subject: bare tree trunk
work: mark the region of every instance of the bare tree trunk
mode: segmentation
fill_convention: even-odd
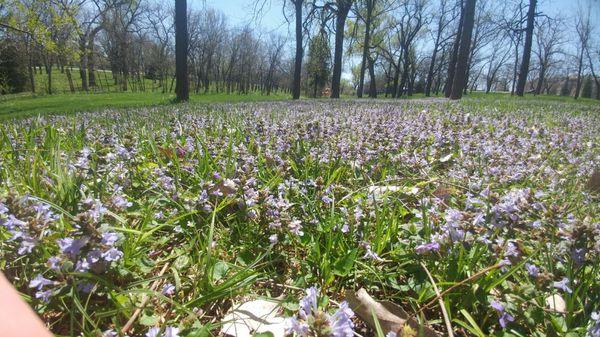
[[[189,100],[189,88],[187,64],[188,35],[187,18],[187,4],[186,0],[175,0],[175,8],[176,56],[176,89],[177,101],[184,102]]]
[[[52,64],[50,59],[49,61],[49,56],[47,55],[45,55],[44,60],[44,64],[47,76],[47,91],[50,96],[53,92],[52,91]]]
[[[444,10],[445,6],[445,2],[442,2],[440,17],[438,21],[438,27],[434,44],[434,48],[432,54],[429,68],[426,81],[425,94],[426,97],[429,97],[431,92],[432,83],[434,76],[435,65],[441,37],[443,30],[445,17]]]
[[[88,91],[87,69],[88,63],[88,57],[86,41],[87,40],[84,36],[80,40],[79,46],[80,52],[80,62],[79,71],[81,79],[82,86],[82,90],[84,91]]]
[[[574,95],[574,97],[576,100],[579,96],[582,84],[582,80],[583,62],[583,56],[584,50],[582,49],[578,58],[578,67],[577,76],[576,87]]]
[[[456,70],[454,75],[450,97],[453,100],[461,98],[466,81],[467,69],[467,64],[468,60],[472,34],[474,23],[475,10],[476,0],[466,0],[464,8],[464,21],[462,26],[459,52],[456,66]]]
[[[535,12],[537,0],[529,0],[529,7],[527,17],[527,22],[525,43],[524,45],[522,61],[517,84],[516,93],[519,97],[524,95],[525,87],[529,70],[530,59],[533,39],[533,34],[535,18]]]
[[[370,79],[369,96],[371,98],[377,98],[377,94],[376,81],[374,66],[374,60],[370,57],[368,57],[369,75]]]
[[[28,73],[30,84],[32,94],[33,93],[35,93],[35,88],[34,71],[35,71],[33,67],[33,50],[32,52],[31,47],[28,43],[29,50],[28,51]]]
[[[541,64],[540,67],[540,72],[538,80],[535,91],[535,94],[538,95],[542,93],[543,85],[545,78],[545,74],[546,70],[545,68],[545,64]]]
[[[461,38],[464,22],[464,17],[465,13],[464,8],[464,0],[461,3],[461,13],[457,32],[448,66],[448,73],[445,86],[445,97],[450,97],[452,90],[458,57],[459,50]]]
[[[364,85],[365,75],[368,60],[367,60],[369,52],[370,36],[370,30],[372,16],[373,6],[373,0],[367,0],[366,3],[367,11],[365,21],[365,34],[360,72],[359,82],[357,92],[357,97],[362,99]]]
[[[301,83],[301,72],[303,53],[302,25],[302,12],[303,0],[294,0],[295,10],[295,33],[296,45],[294,67],[294,71],[292,87],[292,95],[293,99],[300,99]]]
[[[344,34],[345,22],[353,0],[338,0],[338,6],[336,16],[335,46],[334,49],[334,57],[331,92],[331,98],[340,98],[340,93],[342,65],[343,48]]]
[[[400,64],[401,66],[401,63],[402,53],[399,57],[398,62],[394,76],[393,81],[392,94],[392,98],[396,98],[399,90],[398,88],[399,86],[399,81],[401,69]]]
[[[403,65],[402,75],[398,89],[398,92],[396,97],[401,97],[405,92],[405,87],[406,87],[408,83],[407,82],[409,78],[409,68],[411,60],[410,59],[410,54],[408,51],[404,51],[406,56]]]
[[[70,67],[67,67],[66,71],[65,71],[67,79],[71,93],[73,93],[75,92],[75,88],[73,82],[71,74]]]

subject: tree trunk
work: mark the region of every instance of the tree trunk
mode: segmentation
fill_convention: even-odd
[[[393,82],[392,94],[392,98],[396,98],[397,96],[399,84],[400,72],[401,72],[402,52],[401,55],[399,57],[397,67],[395,67],[396,69],[396,71],[394,75]]]
[[[187,64],[188,35],[187,20],[187,4],[186,0],[175,0],[175,30],[176,34],[175,38],[176,46],[176,89],[177,101],[184,102],[189,100],[189,88]]]
[[[519,96],[523,96],[524,94],[529,68],[531,54],[533,34],[535,17],[535,12],[537,0],[529,0],[529,7],[527,17],[526,37],[523,51],[523,55],[517,84],[516,93]]]
[[[86,42],[87,39],[85,37],[81,37],[79,46],[80,52],[80,64],[79,71],[81,79],[82,86],[82,90],[84,91],[88,91],[87,69],[88,65],[88,58]]]
[[[303,53],[302,25],[302,12],[303,0],[294,0],[295,10],[295,33],[296,45],[294,67],[294,71],[292,87],[292,95],[293,99],[300,99],[301,83],[301,72]]]
[[[65,72],[66,74],[67,79],[71,93],[73,93],[75,92],[75,88],[73,82],[71,74],[70,67],[68,67]]]
[[[33,93],[35,93],[35,83],[34,76],[33,59],[32,61],[33,55],[33,53],[30,49],[28,52],[28,73],[30,84],[32,94]]]
[[[456,66],[456,68],[452,84],[450,99],[456,100],[461,98],[466,81],[467,69],[467,64],[468,60],[472,34],[474,23],[475,10],[476,0],[466,0],[464,8],[464,19],[461,32],[460,45]]]
[[[398,89],[397,96],[398,98],[402,96],[405,92],[405,87],[406,87],[408,83],[407,82],[409,78],[409,68],[411,60],[410,59],[410,54],[407,49],[404,54],[406,55],[403,65],[402,75]]]
[[[351,0],[338,0],[338,5],[336,19],[335,44],[334,53],[334,58],[331,91],[331,96],[329,97],[336,99],[340,97],[341,76],[342,68],[343,45],[345,22],[349,11],[351,7]]]
[[[357,91],[357,97],[362,99],[364,84],[365,74],[369,55],[370,33],[371,20],[373,8],[373,1],[375,0],[366,1],[367,10],[365,22],[365,34],[360,72],[359,83]]]
[[[374,66],[374,60],[370,57],[368,57],[368,64],[370,81],[369,92],[369,97],[372,98],[377,98],[376,80]]]
[[[45,69],[47,76],[47,90],[48,94],[52,95],[52,66],[51,61],[50,61],[48,56],[46,55],[44,58],[44,63]]]
[[[426,98],[430,96],[433,78],[434,76],[435,64],[439,47],[439,42],[441,38],[443,21],[442,20],[443,16],[441,16],[438,23],[438,30],[437,32],[431,59],[426,81],[425,94]]]
[[[540,69],[540,73],[536,87],[535,92],[536,95],[538,95],[542,93],[543,84],[545,79],[545,64],[541,64]]]
[[[578,69],[577,76],[576,87],[574,95],[574,99],[578,99],[582,84],[582,80],[583,62],[583,51],[584,53],[583,47],[578,58]]]
[[[464,0],[461,3],[461,11],[458,28],[455,41],[454,41],[452,53],[449,61],[448,68],[448,73],[447,77],[444,91],[445,97],[450,97],[454,80],[456,69],[461,38],[461,34],[463,29],[465,12],[464,9]]]

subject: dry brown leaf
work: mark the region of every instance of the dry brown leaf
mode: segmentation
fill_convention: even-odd
[[[587,184],[587,188],[591,191],[596,193],[600,193],[600,169],[595,169],[590,178]]]
[[[418,331],[422,329],[424,337],[440,337],[438,333],[429,327],[421,325],[402,308],[394,303],[387,301],[377,301],[368,294],[365,289],[361,288],[355,293],[349,290],[346,294],[346,299],[353,311],[373,329],[377,328],[373,317],[373,312],[377,319],[384,333],[392,332],[396,332],[398,336],[402,336],[402,330],[407,323],[412,329]]]

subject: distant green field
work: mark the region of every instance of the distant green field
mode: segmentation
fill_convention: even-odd
[[[115,84],[112,76],[112,72],[107,70],[95,70],[96,82],[96,86],[92,91],[119,91],[120,89],[119,85]],[[64,72],[57,68],[53,68],[52,73],[52,89],[53,93],[71,93],[67,73],[67,67],[65,67]],[[37,68],[34,74],[34,80],[36,88],[36,93],[43,94],[48,93],[48,79],[45,70]],[[75,91],[81,91],[82,86],[79,68],[68,68],[70,69],[73,86]],[[159,82],[144,78],[143,81],[146,91],[163,91],[159,86]]]
[[[0,120],[50,114],[64,114],[85,111],[99,110],[106,108],[128,108],[169,104],[173,101],[175,95],[156,92],[112,92],[110,93],[73,93],[37,96],[29,94],[8,95],[0,98]],[[276,100],[288,99],[289,95],[280,93],[267,96],[256,92],[246,94],[233,94],[215,93],[191,95],[190,103],[207,103]]]
[[[35,76],[36,86],[36,94],[28,93],[0,96],[0,120],[19,118],[48,114],[64,114],[85,111],[99,110],[106,108],[128,108],[169,104],[174,100],[174,94],[170,93],[165,94],[152,80],[145,79],[146,91],[128,92],[122,92],[114,85],[110,72],[98,72],[97,82],[102,81],[102,91],[81,92],[71,93],[66,74],[54,68],[53,75],[53,95],[46,95],[46,73],[37,71]],[[600,101],[593,99],[581,99],[575,100],[571,97],[541,95],[537,96],[529,95],[522,97],[511,96],[507,93],[488,93],[474,92],[464,96],[463,103],[465,107],[482,105],[490,105],[513,110],[550,101],[571,104],[575,111],[580,107],[600,104]],[[290,99],[290,94],[277,93],[267,96],[257,92],[252,92],[248,94],[228,94],[222,93],[192,94],[190,103],[243,102]],[[74,67],[71,71],[75,89],[79,91],[81,83],[78,70]],[[404,97],[401,99],[426,99],[423,94],[415,94],[409,97]],[[358,99],[354,96],[342,95],[342,99]],[[385,97],[380,95],[380,100]]]

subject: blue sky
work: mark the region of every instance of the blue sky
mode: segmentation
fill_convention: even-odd
[[[293,25],[289,25],[285,20],[282,9],[282,3],[286,0],[188,0],[191,7],[198,8],[205,6],[214,8],[224,13],[227,17],[230,24],[236,26],[241,26],[249,24],[253,27],[264,33],[274,32],[288,37],[290,46],[289,52],[293,52],[291,48],[294,36]],[[538,0],[538,10],[552,17],[557,15],[565,18],[573,23],[579,4],[584,4],[586,0]],[[600,22],[600,0],[592,0],[592,22]],[[346,60],[343,71],[342,77],[349,80],[352,76],[349,71],[350,67],[359,61],[355,58],[351,58]],[[260,18],[256,18],[257,7],[263,4]],[[437,0],[431,0],[432,3],[437,3]],[[504,1],[502,0],[491,0],[494,1]],[[293,16],[289,18],[293,21]]]
[[[190,4],[195,7],[208,6],[222,11],[228,18],[230,23],[234,25],[244,25],[249,23],[255,26],[260,27],[266,32],[275,31],[283,35],[287,35],[292,33],[282,13],[282,4],[284,0],[190,0]],[[561,15],[574,16],[577,10],[579,0],[539,0],[539,7],[542,12],[546,13],[550,16],[560,13]],[[255,7],[264,3],[262,14],[258,22],[254,20]],[[592,4],[595,8],[596,16],[600,9],[600,0],[593,0]],[[496,2],[502,0],[492,0]]]

